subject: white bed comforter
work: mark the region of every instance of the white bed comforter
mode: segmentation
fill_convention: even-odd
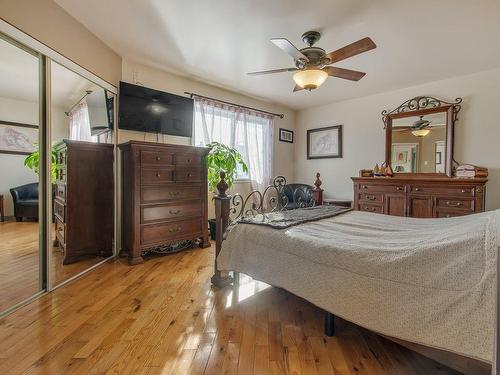
[[[500,210],[468,216],[445,219],[424,219],[404,218],[354,211],[335,217],[279,230],[264,226],[239,224],[232,228],[223,244],[218,263],[220,269],[238,271],[275,286],[283,288],[340,317],[382,334],[488,361],[492,360],[494,334],[496,255],[500,240]]]

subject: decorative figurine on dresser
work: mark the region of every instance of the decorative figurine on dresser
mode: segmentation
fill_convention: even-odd
[[[129,264],[134,265],[143,262],[143,256],[149,253],[170,253],[190,246],[199,239],[199,247],[210,247],[208,236],[208,194],[207,171],[205,156],[210,152],[207,148],[133,141],[119,145],[122,156],[122,185],[123,189],[122,230],[122,253],[128,254]]]
[[[113,144],[102,144],[80,141],[65,140],[54,146],[56,154],[56,174],[54,208],[56,239],[54,245],[62,247],[64,254],[63,264],[69,264],[90,256],[110,257],[113,253],[114,213],[114,176],[113,165],[114,161]]]
[[[487,177],[487,169],[468,165],[458,167],[453,155],[454,141],[454,126],[461,108],[462,99],[457,98],[453,103],[431,97],[421,96],[408,100],[393,110],[382,112],[386,135],[385,159],[384,168],[377,167],[375,171],[362,170],[359,177],[352,177],[354,190],[354,209],[364,211],[390,215],[423,218],[438,218],[467,215],[484,211]]]

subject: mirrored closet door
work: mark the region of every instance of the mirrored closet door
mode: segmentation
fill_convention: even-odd
[[[50,67],[50,110],[52,169],[52,202],[53,216],[52,221],[49,272],[52,287],[60,284],[92,267],[113,255],[114,237],[114,143],[113,139],[115,98],[114,94],[86,78],[51,60]]]
[[[42,251],[44,241],[42,234],[43,212],[40,208],[43,189],[39,175],[43,169],[39,162],[44,159],[40,155],[38,146],[43,143],[41,134],[43,125],[40,114],[41,92],[40,78],[43,74],[41,56],[0,34],[0,218],[0,315],[40,292],[45,287],[44,278],[44,255]]]

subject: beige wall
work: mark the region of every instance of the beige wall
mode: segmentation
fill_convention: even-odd
[[[455,159],[461,163],[470,163],[489,168],[490,175],[487,190],[486,205],[487,209],[500,209],[500,153],[496,144],[500,138],[500,108],[498,104],[500,81],[500,68],[489,71],[430,83],[404,89],[352,100],[340,102],[301,111],[297,114],[295,158],[295,180],[308,181],[313,170],[321,172],[326,197],[352,198],[353,194],[351,176],[357,176],[360,169],[371,168],[384,160],[384,134],[381,111],[385,109],[393,109],[409,98],[420,95],[429,95],[450,100],[461,96],[464,100],[456,127],[455,144]],[[306,160],[306,129],[338,124],[343,124],[343,158],[336,159]]]
[[[145,66],[141,64],[124,59],[122,77],[123,81],[134,83],[134,77],[145,86],[183,96],[185,91],[196,93],[246,106],[254,107],[276,113],[281,113],[285,115],[283,119],[275,118],[274,123],[274,175],[282,174],[290,181],[294,180],[293,158],[294,152],[294,144],[279,141],[278,128],[284,128],[295,131],[295,112],[283,106],[262,101],[234,92],[213,86],[188,78]],[[132,139],[141,140],[156,141],[156,134],[148,134],[119,130],[119,143]],[[185,137],[161,136],[159,141],[169,143],[190,144],[190,139]]]
[[[121,78],[121,57],[99,39],[58,5],[50,0],[0,0],[0,17],[7,22],[18,28],[98,76],[116,86]]]

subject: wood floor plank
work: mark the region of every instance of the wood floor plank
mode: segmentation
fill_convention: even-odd
[[[151,257],[144,264],[131,267],[122,259],[118,259],[32,303],[0,321],[0,373],[5,374],[158,374],[266,374],[404,375],[455,375],[459,374],[398,345],[340,319],[336,320],[336,337],[330,338],[323,335],[323,313],[316,307],[282,289],[270,287],[242,275],[239,292],[231,288],[211,289],[210,278],[214,258],[212,249],[195,249],[165,257]]]

